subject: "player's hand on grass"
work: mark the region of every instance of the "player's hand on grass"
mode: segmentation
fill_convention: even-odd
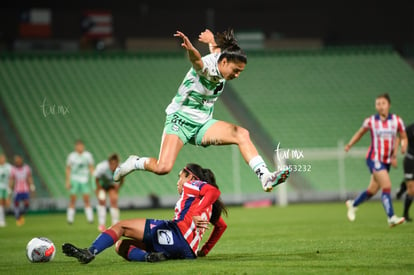
[[[193,220],[197,228],[202,229],[208,229],[209,221],[208,221],[204,219],[200,216],[193,216]]]
[[[205,257],[206,255],[205,251],[201,250],[198,250],[197,252],[197,256],[200,257]]]

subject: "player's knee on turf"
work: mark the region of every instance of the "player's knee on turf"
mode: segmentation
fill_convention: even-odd
[[[118,254],[119,255],[125,259],[129,261],[128,256],[128,252],[131,244],[131,240],[118,240],[115,245],[115,250]]]

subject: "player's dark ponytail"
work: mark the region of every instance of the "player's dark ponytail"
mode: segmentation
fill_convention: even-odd
[[[191,163],[186,165],[186,167],[183,171],[187,173],[187,176],[189,172],[199,179],[199,180],[204,181],[213,186],[219,189],[218,185],[217,185],[214,173],[209,169],[204,169],[200,166],[196,164]],[[224,204],[221,199],[222,198],[218,198],[213,204],[212,215],[210,221],[214,225],[219,219],[222,213],[223,213],[227,216],[228,213],[226,208]]]
[[[222,32],[224,33],[217,33],[215,37],[215,41],[217,45],[217,47],[221,49],[221,54],[218,61],[220,62],[223,58],[225,58],[229,61],[234,62],[240,62],[246,64],[247,64],[247,56],[244,52],[239,46],[237,41],[235,37],[233,29],[227,29],[229,30]]]
[[[210,221],[214,225],[219,219],[222,213],[223,213],[227,216],[228,213],[226,208],[223,202],[220,197],[213,203],[212,215]],[[219,189],[218,185],[216,183],[215,176],[213,172],[209,169],[203,169],[204,178],[207,183]]]

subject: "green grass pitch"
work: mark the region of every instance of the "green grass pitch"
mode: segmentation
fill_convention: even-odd
[[[414,262],[412,258],[414,239],[414,224],[407,223],[393,228],[388,227],[383,208],[379,201],[366,202],[358,209],[356,222],[350,223],[346,218],[346,212],[344,203],[296,204],[283,208],[275,206],[264,208],[248,209],[240,207],[229,207],[229,217],[225,218],[229,227],[220,241],[207,257],[194,260],[177,260],[158,263],[139,263],[127,262],[117,255],[112,247],[99,254],[91,264],[82,265],[73,258],[64,256],[61,251],[62,242],[71,242],[81,247],[87,247],[98,235],[97,226],[86,223],[83,213],[77,213],[75,224],[70,226],[66,223],[64,214],[29,214],[26,218],[26,224],[20,228],[16,226],[13,217],[7,216],[7,227],[0,229],[0,274],[338,274],[347,273],[370,274],[414,274]],[[44,236],[49,238],[56,244],[57,252],[53,261],[48,263],[30,263],[25,257],[25,245],[34,236]],[[122,211],[121,218],[146,217],[168,219],[173,215],[173,209]],[[397,214],[401,214],[402,202],[394,200],[394,207]]]

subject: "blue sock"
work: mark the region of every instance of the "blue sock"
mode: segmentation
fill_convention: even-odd
[[[107,248],[111,246],[119,239],[114,231],[110,229],[108,229],[100,234],[95,240],[89,248],[89,251],[95,255],[99,254],[101,252]]]
[[[383,189],[382,192],[381,198],[382,204],[386,213],[389,218],[393,216],[394,214],[394,212],[390,193],[390,189]]]
[[[365,191],[361,192],[358,197],[354,200],[353,206],[356,207],[360,204],[366,200],[370,199],[372,196],[371,192],[370,194],[366,189]]]
[[[132,246],[131,246],[128,252],[127,256],[130,261],[146,261],[146,258],[147,252],[144,251],[136,247]]]

